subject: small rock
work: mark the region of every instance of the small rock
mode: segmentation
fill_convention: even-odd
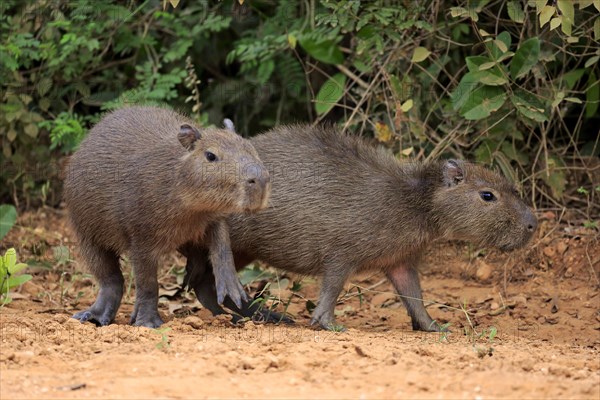
[[[198,329],[202,328],[204,324],[203,320],[196,316],[192,315],[193,316],[189,316],[184,319],[184,323],[194,328]]]
[[[492,302],[490,305],[490,309],[493,310],[495,310],[499,308],[499,304],[496,302]]]
[[[556,247],[556,249],[560,255],[563,255],[566,251],[568,248],[568,244],[564,241],[559,241]]]
[[[574,276],[573,269],[572,271],[572,267],[568,267],[564,274],[565,279],[566,278],[570,278]]]
[[[62,324],[66,323],[69,320],[74,318],[70,318],[72,317],[64,314],[56,314],[53,318],[57,323]]]
[[[554,247],[552,247],[548,246],[544,248],[543,252],[547,257],[551,258],[555,255],[556,251]]]
[[[476,272],[476,276],[478,280],[484,281],[488,280],[491,276],[493,272],[493,270],[492,266],[487,263],[483,261],[480,261]]]
[[[516,304],[521,304],[525,306],[527,302],[527,298],[523,295],[517,295],[512,298],[512,301]]]
[[[267,357],[268,361],[269,359],[269,363],[267,366],[266,370],[273,369],[271,368],[275,369],[279,368],[280,362],[279,364],[279,360],[275,355],[271,354],[268,354]]]

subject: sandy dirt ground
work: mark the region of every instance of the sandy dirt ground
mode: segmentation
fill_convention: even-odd
[[[347,332],[327,332],[310,329],[307,305],[318,300],[318,280],[280,274],[271,286],[269,305],[280,299],[296,322],[292,326],[248,322],[238,327],[232,326],[226,316],[214,318],[196,302],[192,294],[177,290],[183,259],[175,255],[166,257],[160,274],[161,294],[160,311],[167,323],[158,330],[128,326],[135,290],[129,286],[115,324],[100,328],[71,319],[71,314],[92,304],[98,287],[86,273],[62,210],[44,209],[20,216],[18,224],[0,244],[0,250],[15,246],[21,260],[29,262],[34,279],[15,291],[12,302],[0,309],[0,399],[76,398],[408,398],[456,398],[479,399],[504,398],[600,399],[600,245],[597,231],[557,221],[559,217],[550,211],[540,215],[541,223],[537,239],[525,250],[508,255],[493,251],[481,252],[464,244],[439,244],[431,250],[422,269],[422,285],[430,314],[439,321],[449,323],[451,334],[414,333],[400,300],[380,274],[352,277],[336,309],[338,321],[347,328]],[[247,288],[254,292],[265,283],[255,279]],[[129,266],[125,262],[126,282],[130,282]]]

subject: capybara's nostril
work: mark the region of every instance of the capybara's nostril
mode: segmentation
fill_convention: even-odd
[[[527,230],[532,233],[536,230],[537,226],[537,219],[533,212],[532,212],[528,210],[525,223],[527,224]]]
[[[257,182],[256,181],[253,177],[251,180],[250,178],[247,182],[248,184],[253,185]]]

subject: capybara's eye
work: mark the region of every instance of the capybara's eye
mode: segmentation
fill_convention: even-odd
[[[483,191],[479,193],[482,200],[489,202],[496,200],[496,198],[492,192],[487,191]]]
[[[210,162],[212,162],[217,161],[217,157],[214,153],[207,151],[206,150],[205,155],[206,159]]]

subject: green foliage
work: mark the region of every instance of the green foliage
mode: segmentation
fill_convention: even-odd
[[[315,2],[249,0],[193,1],[130,2],[85,0],[6,0],[0,6],[0,132],[3,185],[0,189],[0,202],[10,197],[16,203],[35,204],[41,199],[57,205],[60,189],[57,166],[39,171],[38,166],[56,165],[60,158],[73,152],[88,130],[107,110],[133,103],[167,104],[190,114],[200,124],[220,124],[224,117],[231,118],[243,135],[251,135],[279,124],[300,121],[335,122],[352,133],[372,135],[403,157],[462,157],[493,165],[515,180],[522,180],[539,206],[568,202],[576,189],[567,186],[572,166],[599,153],[598,131],[600,36],[600,17],[597,2],[578,0],[439,1],[434,3],[411,0],[401,2],[330,0]]]
[[[5,237],[16,222],[17,218],[17,212],[15,207],[11,205],[4,204],[0,206],[0,241]]]
[[[11,301],[10,291],[15,288],[20,286],[33,278],[28,274],[15,275],[28,266],[27,264],[21,263],[17,263],[17,256],[14,248],[9,248],[3,256],[0,256],[0,308]]]

